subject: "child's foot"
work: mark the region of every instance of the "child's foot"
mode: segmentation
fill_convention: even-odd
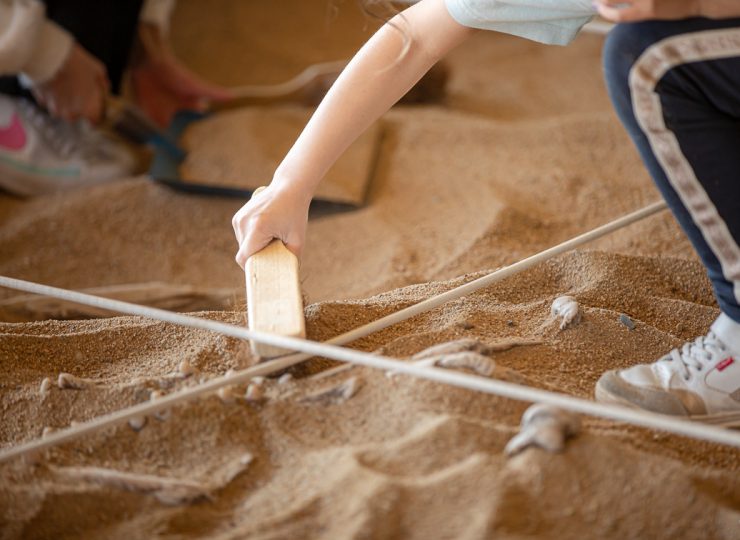
[[[27,196],[65,190],[124,177],[133,173],[136,166],[136,159],[127,147],[83,122],[69,123],[52,118],[26,100],[0,95],[0,188],[15,194]]]
[[[725,426],[740,426],[740,324],[722,314],[712,326],[708,334],[686,344],[680,349],[676,349],[652,364],[641,364],[625,370],[614,370],[604,373],[596,385],[595,394],[598,401],[615,403],[664,414],[688,417],[692,419]]]

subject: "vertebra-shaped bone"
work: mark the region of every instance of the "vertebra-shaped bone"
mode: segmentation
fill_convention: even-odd
[[[571,324],[577,324],[581,319],[581,311],[578,302],[571,296],[560,296],[554,300],[551,306],[551,314],[556,317],[560,317],[562,320],[560,324],[561,331]]]
[[[581,425],[579,417],[573,414],[551,405],[543,404],[534,404],[527,409],[522,417],[520,432],[508,442],[505,448],[505,453],[510,456],[514,455],[531,446],[535,446],[554,453],[563,451],[566,439],[579,433]]]

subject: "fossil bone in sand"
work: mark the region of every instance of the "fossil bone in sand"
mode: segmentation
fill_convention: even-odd
[[[581,319],[581,312],[580,307],[576,299],[571,296],[560,296],[553,301],[551,308],[551,314],[556,317],[560,317],[562,320],[560,324],[560,329],[562,330],[572,324],[577,324]]]
[[[355,395],[361,385],[361,383],[358,377],[351,377],[336,385],[325,388],[304,397],[301,401],[310,402],[340,403],[349,399]]]
[[[65,467],[53,469],[56,475],[75,481],[85,481],[109,486],[135,492],[151,494],[161,502],[167,505],[181,505],[204,499],[212,499],[211,493],[223,488],[237,476],[248,468],[253,459],[251,453],[246,453],[234,461],[229,463],[220,470],[211,475],[212,480],[208,483],[203,483],[180,479],[144,474],[133,473],[98,467]]]
[[[507,443],[505,451],[508,456],[514,455],[531,446],[535,446],[550,452],[562,452],[567,438],[577,435],[580,430],[580,420],[578,416],[560,409],[551,405],[541,404],[534,404],[528,408],[522,416],[520,432]]]
[[[89,387],[95,384],[94,380],[77,377],[68,373],[60,373],[57,380],[58,387],[61,389],[74,389],[81,390]]]

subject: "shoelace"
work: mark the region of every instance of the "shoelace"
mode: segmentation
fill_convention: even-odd
[[[704,365],[718,355],[726,350],[725,346],[714,333],[710,331],[706,336],[700,336],[693,342],[689,342],[685,344],[679,349],[674,349],[665,357],[664,361],[674,361],[678,367],[684,379],[688,381],[691,377],[691,367],[697,371],[702,371]]]

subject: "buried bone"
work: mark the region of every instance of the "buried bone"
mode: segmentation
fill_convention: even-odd
[[[198,371],[196,369],[186,358],[179,363],[178,368],[178,372],[181,377],[186,378],[192,375]]]
[[[61,372],[58,377],[57,382],[59,389],[74,389],[81,390],[89,387],[95,384],[95,381],[74,376],[68,373]]]
[[[510,456],[517,454],[527,448],[534,446],[553,453],[563,451],[566,439],[578,434],[581,426],[579,417],[571,413],[562,410],[554,406],[540,403],[530,406],[522,416],[520,432],[509,441],[505,448],[505,453]]]
[[[52,385],[51,379],[47,377],[42,380],[40,387],[40,394],[42,398],[45,398],[49,393],[51,389]]]
[[[154,413],[155,418],[160,421],[166,421],[170,416],[170,409],[162,409]],[[154,401],[163,397],[164,393],[160,391],[156,390],[150,393],[150,401]]]
[[[136,416],[128,419],[128,425],[135,431],[139,431],[144,428],[147,422],[147,416]]]
[[[261,401],[264,397],[264,392],[261,385],[254,383],[249,384],[246,390],[245,395],[245,399],[249,402],[255,403]]]
[[[476,352],[468,351],[462,351],[457,353],[428,357],[423,358],[414,362],[414,365],[422,367],[432,367],[436,366],[455,369],[467,369],[485,377],[489,377],[494,373],[496,366],[493,360]],[[398,372],[389,372],[390,377]]]
[[[421,360],[427,358],[444,356],[464,352],[473,352],[484,355],[496,352],[502,352],[518,346],[524,346],[541,344],[542,342],[538,340],[514,339],[504,339],[491,344],[483,343],[475,339],[466,338],[432,346],[419,352],[412,356],[412,360]]]
[[[306,396],[300,401],[309,402],[340,403],[349,399],[355,395],[361,385],[360,380],[356,377],[350,377],[337,385],[328,387]]]
[[[562,330],[572,324],[578,324],[581,319],[581,311],[578,302],[571,296],[560,296],[554,300],[551,306],[551,312],[552,316],[561,318],[560,329]]]
[[[81,480],[139,493],[151,494],[162,503],[168,505],[181,505],[204,499],[212,499],[211,493],[224,487],[240,474],[245,471],[253,460],[253,456],[247,452],[212,475],[213,481],[207,484],[187,480],[144,474],[139,474],[98,467],[63,467],[54,469],[55,474],[72,480]]]

